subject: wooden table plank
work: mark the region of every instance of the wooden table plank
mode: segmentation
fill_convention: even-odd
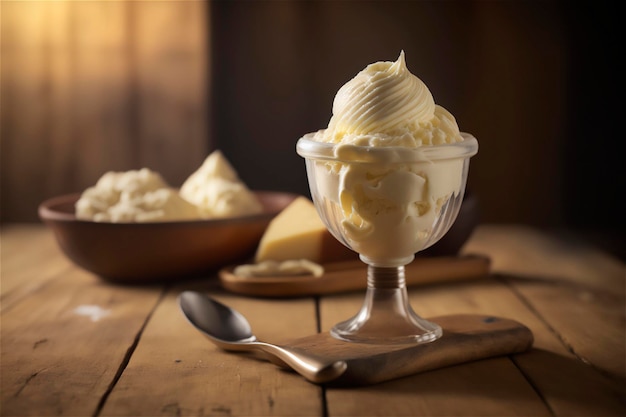
[[[529,376],[543,392],[551,392],[555,410],[567,410],[582,415],[626,415],[626,267],[623,262],[569,235],[550,235],[528,227],[513,226],[481,226],[464,249],[468,253],[489,253],[494,271],[498,273],[502,281],[507,283],[545,325],[534,328],[538,345],[547,349],[515,358],[526,373],[529,367],[537,377]],[[543,339],[536,335],[539,331],[547,333]]]
[[[559,415],[622,415],[625,409],[619,394],[620,386],[606,378],[571,354],[568,349],[537,314],[528,307],[509,286],[493,277],[482,281],[428,286],[411,290],[410,295],[414,309],[423,316],[428,317],[449,314],[487,314],[514,319],[528,326],[535,335],[534,348],[531,352],[512,356],[515,366],[509,367],[510,373],[507,377],[497,376],[497,382],[491,380],[495,374],[486,369],[463,379],[464,388],[470,392],[477,386],[497,385],[509,394],[501,394],[502,402],[494,401],[482,402],[469,409],[458,392],[448,398],[442,395],[440,403],[433,403],[433,398],[416,395],[406,399],[402,406],[424,411],[422,415],[435,415],[442,409],[454,415],[509,415],[509,407],[522,415],[538,415],[547,412]],[[352,294],[325,298],[322,304],[322,328],[327,330],[337,321],[347,318],[356,311],[362,300],[362,295]],[[330,416],[334,412],[343,413],[343,408],[334,409],[335,404],[365,404],[364,395],[369,398],[377,392],[330,390],[328,394]],[[390,413],[401,413],[400,409],[391,408]],[[453,367],[458,369],[445,372],[461,372],[460,367]],[[381,394],[378,401],[385,401],[385,395]],[[416,375],[412,379],[420,380],[423,376]],[[498,359],[505,362],[511,364],[510,359]],[[445,375],[444,370],[434,372]],[[427,373],[429,378],[437,378]],[[571,377],[564,380],[563,375]],[[480,361],[486,365],[489,361]],[[368,408],[364,405],[363,412]]]
[[[147,317],[158,302],[161,292],[158,288],[125,288],[106,285],[79,269],[72,269],[62,275],[58,276],[31,290],[28,295],[13,304],[11,308],[3,312],[1,332],[2,354],[1,392],[2,415],[8,416],[27,415],[39,416],[54,415],[91,415],[95,413],[101,400],[109,388],[126,356],[131,353],[137,337]]]
[[[221,351],[187,322],[179,310],[176,298],[181,291],[188,289],[207,292],[224,303],[237,309],[248,318],[254,332],[260,340],[275,342],[287,335],[302,337],[316,332],[315,300],[309,298],[286,300],[261,300],[230,295],[217,288],[217,276],[192,286],[184,285],[172,289],[156,310],[144,332],[133,356],[102,410],[102,415],[110,416],[117,415],[165,415],[188,416],[211,415],[252,416],[275,415],[281,416],[322,415],[321,387],[309,383],[297,374],[285,371],[270,363],[244,355]]]
[[[626,326],[624,305],[624,299],[618,295],[591,289],[587,287],[565,283],[537,282],[524,282],[523,279],[507,277],[511,284],[546,323],[567,349],[583,362],[595,367],[616,380],[626,381]]]
[[[4,311],[36,289],[55,277],[73,268],[71,262],[61,254],[60,250],[51,232],[39,224],[22,224],[18,225],[3,225],[0,237],[0,243],[2,282],[0,289],[0,298],[1,302],[0,311]]]
[[[50,232],[42,226],[2,226],[2,328],[1,415],[234,415],[329,415],[487,415],[622,416],[626,414],[623,360],[624,322],[624,263],[586,246],[560,240],[524,227],[480,226],[464,251],[489,254],[495,273],[482,280],[443,283],[411,288],[410,299],[417,312],[426,317],[449,314],[487,314],[511,318],[528,326],[535,335],[534,348],[529,352],[454,366],[367,387],[348,389],[328,389],[308,383],[300,376],[246,356],[220,351],[183,319],[176,302],[176,294],[187,289],[207,291],[246,315],[258,337],[271,343],[309,335],[317,331],[315,298],[257,299],[229,294],[219,288],[217,277],[181,284],[166,291],[161,287],[124,287],[110,285],[72,265],[57,248]],[[320,312],[322,331],[357,312],[364,296],[363,292],[321,297]]]
[[[548,409],[537,399],[536,394],[519,373],[512,362],[506,358],[496,358],[437,370],[384,383],[356,389],[328,390],[327,397],[330,416],[472,416],[547,416],[551,415]]]
[[[590,415],[621,415],[625,411],[623,402],[619,395],[620,385],[612,382],[575,356],[546,322],[544,318],[534,310],[527,307],[527,302],[516,293],[507,289],[507,285],[496,276],[492,285],[469,285],[462,288],[462,292],[471,302],[467,304],[457,304],[457,308],[471,309],[473,304],[483,312],[515,319],[528,326],[533,332],[535,338],[534,347],[530,352],[512,357],[524,375],[545,401],[555,415]],[[570,378],[563,378],[566,374]]]
[[[362,390],[327,390],[329,416],[346,414],[345,404],[349,404],[350,412],[355,415],[364,413],[377,402],[386,404],[385,410],[391,415],[406,415],[406,410],[413,410],[413,415],[454,415],[458,416],[478,415],[548,415],[550,411],[509,358],[497,358],[428,372],[399,380],[376,385]],[[520,321],[508,308],[505,313],[489,305],[488,301],[494,296],[507,299],[506,306],[516,302],[515,296],[505,287],[491,279],[466,283],[424,286],[409,291],[412,304],[416,311],[424,317],[452,314],[472,313],[502,316]],[[363,298],[362,294],[341,295],[322,299],[322,328],[328,330],[334,323],[355,313]],[[405,387],[395,394],[401,401],[388,401],[390,391],[399,386]],[[434,395],[419,395],[425,389],[429,392],[428,386],[434,390]],[[476,294],[468,293],[473,288]],[[467,399],[473,399],[470,406]]]
[[[554,235],[524,225],[482,225],[476,229],[462,251],[467,254],[484,254],[490,257],[493,272],[518,276],[522,277],[563,280],[623,295],[625,291],[626,268],[623,262],[602,251],[573,238],[558,238]]]

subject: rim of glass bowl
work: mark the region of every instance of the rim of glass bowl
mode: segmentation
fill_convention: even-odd
[[[413,162],[419,162],[452,159],[468,158],[478,153],[478,140],[469,133],[461,132],[464,141],[454,143],[437,145],[427,145],[415,148],[410,148],[394,146],[384,147],[374,147],[350,145],[340,145],[333,143],[319,142],[312,139],[316,132],[305,134],[296,144],[296,150],[299,155],[308,159],[348,162],[361,162],[365,163],[372,162],[402,163]],[[336,148],[340,148],[338,153]]]

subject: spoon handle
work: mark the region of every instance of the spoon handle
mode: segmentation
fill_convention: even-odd
[[[337,378],[343,374],[347,368],[347,363],[344,361],[331,360],[312,355],[304,351],[293,352],[292,350],[275,345],[263,342],[256,342],[251,343],[260,350],[278,360],[278,365],[285,365],[298,373],[306,379],[315,383],[323,383],[331,381]]]

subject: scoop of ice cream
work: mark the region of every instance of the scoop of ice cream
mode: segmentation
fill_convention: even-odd
[[[207,157],[200,168],[191,175],[183,184],[180,190],[180,195],[189,202],[199,207],[203,216],[213,218],[228,217],[254,214],[262,212],[262,206],[254,194],[239,178],[236,172],[220,151],[216,150]]]
[[[431,93],[425,84],[408,70],[403,50],[396,62],[378,62],[369,65],[338,90],[333,103],[333,115],[326,130],[318,132],[315,139],[319,141],[364,146],[396,146],[415,147],[427,145],[458,142],[462,140],[455,118],[444,108],[436,104]]]
[[[431,93],[424,83],[407,69],[404,55],[402,51],[397,61],[372,63],[339,89],[334,101],[332,117],[327,128],[304,137],[315,141],[333,143],[333,160],[323,159],[317,160],[309,166],[314,173],[313,193],[323,200],[319,205],[335,213],[340,213],[340,234],[344,242],[360,254],[376,263],[384,264],[392,259],[408,262],[415,253],[434,243],[431,236],[441,216],[442,209],[452,196],[462,197],[465,165],[463,158],[446,157],[459,152],[444,146],[437,150],[438,158],[430,159],[425,149],[464,141],[454,117],[442,107],[436,104]]]
[[[144,168],[140,170],[132,170],[124,172],[107,172],[97,182],[95,186],[87,188],[81,195],[75,206],[75,211],[77,219],[105,222],[152,222],[186,220],[199,218],[198,208],[181,198],[175,190],[171,189],[159,174],[148,169]]]

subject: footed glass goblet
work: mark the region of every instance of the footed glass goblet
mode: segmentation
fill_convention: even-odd
[[[413,148],[363,146],[317,142],[312,132],[299,139],[296,146],[297,153],[305,158],[308,181],[314,203],[321,218],[331,234],[343,244],[358,253],[361,259],[368,267],[365,300],[359,312],[353,317],[334,326],[330,332],[333,337],[350,342],[385,344],[416,344],[434,341],[443,334],[440,326],[424,319],[414,312],[409,302],[405,280],[405,265],[412,262],[416,253],[436,243],[451,227],[457,216],[463,199],[469,168],[469,158],[478,152],[478,142],[473,136],[462,132],[462,142]]]

